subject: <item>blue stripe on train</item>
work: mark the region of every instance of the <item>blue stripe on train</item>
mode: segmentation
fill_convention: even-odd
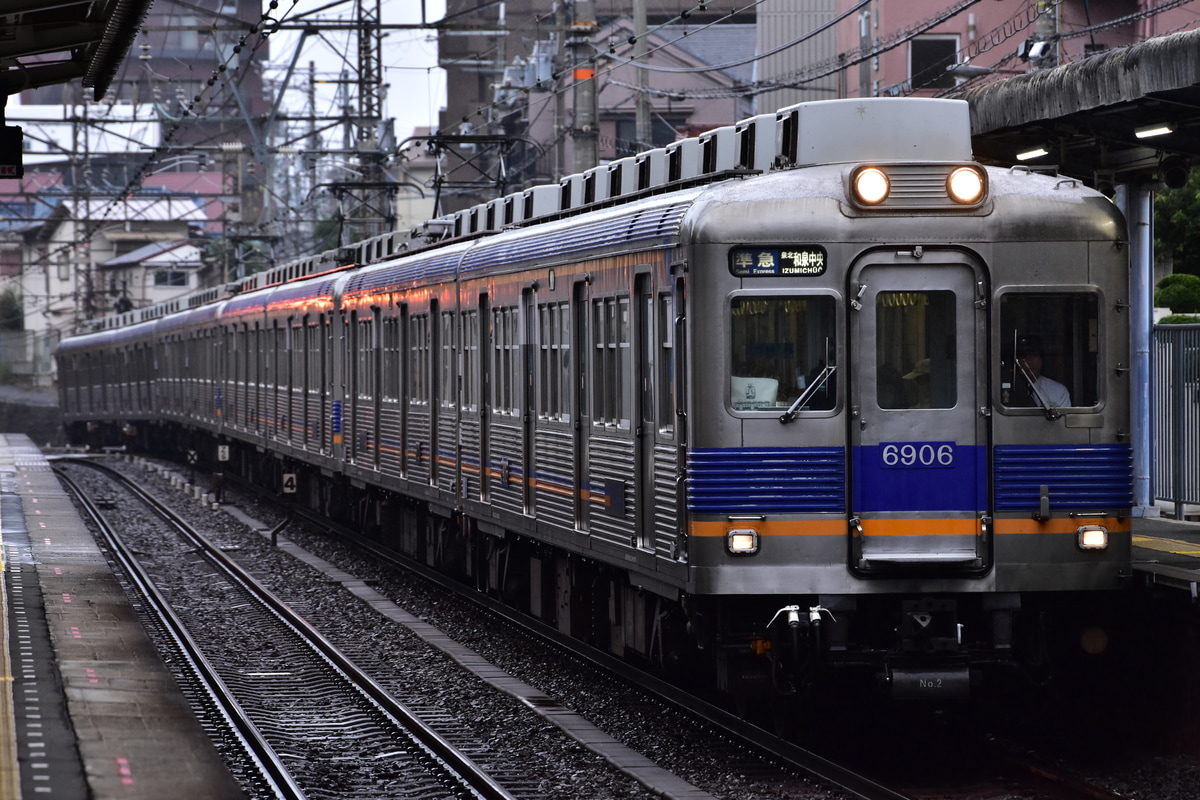
[[[1039,507],[1041,485],[1047,486],[1052,510],[1088,510],[1131,507],[1133,503],[1133,457],[1131,445],[1111,445],[1057,446],[996,446],[994,457],[994,495],[996,511],[1033,511]]]
[[[944,512],[949,511],[980,513],[987,507],[987,480],[986,447],[974,445],[963,446],[948,442],[915,442],[892,442],[853,448],[854,489],[853,508],[856,513],[898,511]]]
[[[693,449],[688,456],[687,504],[690,512],[703,514],[798,513],[845,513],[845,451],[841,448],[813,448],[781,448]]]

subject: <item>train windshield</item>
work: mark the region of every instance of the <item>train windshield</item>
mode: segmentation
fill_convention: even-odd
[[[826,367],[836,366],[835,303],[831,296],[814,295],[764,296],[735,296],[731,302],[731,384],[730,404],[734,410],[743,411],[787,409],[815,380],[824,381],[810,394],[801,410],[829,410],[835,406],[837,386]]]
[[[1002,406],[1014,409],[1027,408],[1092,407],[1099,403],[1099,341],[1098,296],[1094,293],[1009,292],[1000,299],[1001,359],[999,372]]]

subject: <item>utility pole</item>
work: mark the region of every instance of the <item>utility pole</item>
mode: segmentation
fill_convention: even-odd
[[[633,58],[635,65],[637,92],[635,111],[635,134],[637,142],[634,152],[651,149],[653,145],[652,123],[651,116],[652,109],[649,91],[649,77],[648,70],[644,69],[647,55],[647,44],[646,40],[647,22],[646,0],[633,0],[633,18],[635,39],[633,49]]]
[[[567,42],[568,51],[571,57],[574,105],[574,124],[571,131],[574,144],[575,172],[583,172],[598,164],[598,120],[595,75],[595,61],[592,57],[591,38],[598,29],[595,19],[595,0],[574,0],[574,16],[570,24]]]

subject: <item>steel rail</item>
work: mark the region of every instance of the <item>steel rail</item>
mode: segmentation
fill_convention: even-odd
[[[468,788],[486,800],[516,800],[485,771],[428,725],[357,665],[307,621],[271,592],[233,560],[196,531],[169,507],[135,482],[108,466],[89,461],[80,461],[83,465],[105,473],[151,507],[209,560],[252,593],[282,620],[293,628],[334,667],[343,672],[362,694],[373,702],[400,727],[409,733]]]
[[[56,475],[98,528],[129,581],[147,602],[151,611],[158,617],[183,659],[183,663],[219,711],[264,779],[277,796],[286,800],[304,800],[305,794],[295,783],[285,765],[238,702],[201,650],[183,623],[112,526],[108,522],[95,502],[79,484],[64,471],[55,467]]]

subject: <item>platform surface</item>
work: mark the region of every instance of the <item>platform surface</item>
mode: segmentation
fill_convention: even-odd
[[[129,598],[41,452],[24,435],[0,434],[0,532],[4,646],[0,667],[0,798],[35,798],[151,800],[220,800],[245,796],[216,751],[138,619]]]

